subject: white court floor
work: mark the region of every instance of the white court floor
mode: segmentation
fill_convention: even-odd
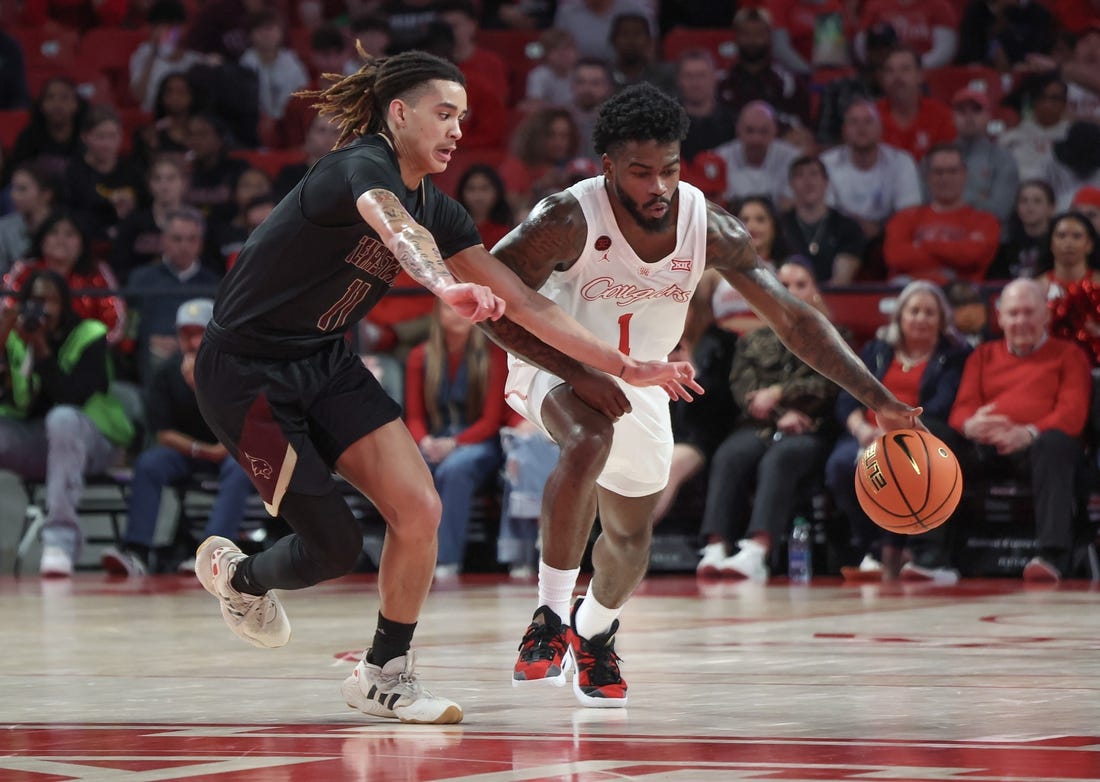
[[[219,782],[299,782],[303,780],[606,782],[626,780],[701,782],[736,780],[1100,780],[1100,591],[1083,582],[1036,590],[1018,581],[967,581],[950,588],[896,584],[849,586],[825,578],[809,587],[695,581],[694,577],[652,577],[627,607],[617,643],[630,689],[626,710],[584,709],[568,689],[516,690],[509,685],[516,647],[535,605],[535,584],[474,575],[433,590],[417,634],[419,672],[428,687],[463,704],[466,720],[458,726],[410,726],[369,718],[344,706],[338,689],[372,632],[378,604],[373,577],[357,576],[283,597],[295,632],[283,650],[258,650],[236,639],[222,623],[216,604],[192,578],[164,576],[126,581],[85,573],[66,581],[0,578],[0,782],[207,780]]]

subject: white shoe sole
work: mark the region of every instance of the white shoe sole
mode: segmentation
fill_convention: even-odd
[[[588,695],[582,691],[578,683],[578,678],[575,674],[573,680],[573,690],[576,698],[581,705],[590,708],[622,708],[627,706],[628,697],[618,698],[611,698],[595,697]]]
[[[223,537],[211,536],[201,543],[196,552],[196,576],[205,589],[218,600],[223,619],[232,632],[243,640],[256,647],[269,649],[282,647],[289,642],[291,635],[289,622],[278,598],[270,592],[266,595],[275,605],[277,612],[281,615],[286,627],[285,635],[256,636],[245,633],[245,623],[231,612],[216,590],[214,582],[215,578],[212,569],[212,551],[221,547],[238,549],[235,544]]]
[[[403,715],[367,697],[361,690],[357,679],[353,676],[348,676],[341,685],[341,692],[347,706],[370,716],[391,719],[395,719],[408,724],[456,724],[461,722],[464,715],[462,709],[456,704],[449,705],[438,715],[417,716]]]

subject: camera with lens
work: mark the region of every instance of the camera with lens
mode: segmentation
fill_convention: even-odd
[[[27,333],[33,333],[38,331],[44,326],[46,315],[44,303],[41,301],[31,299],[24,302],[21,311],[21,318],[22,330]]]

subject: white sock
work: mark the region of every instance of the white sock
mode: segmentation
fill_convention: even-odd
[[[620,615],[622,608],[608,608],[599,603],[594,596],[591,582],[583,601],[577,610],[574,631],[586,640],[609,630],[612,624]]]
[[[538,594],[539,606],[546,605],[567,625],[569,624],[572,597],[578,576],[580,568],[565,570],[558,569],[548,565],[540,559],[539,563]]]

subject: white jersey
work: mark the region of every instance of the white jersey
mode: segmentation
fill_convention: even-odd
[[[587,226],[584,252],[566,272],[554,272],[539,292],[556,302],[597,337],[639,360],[663,360],[674,349],[683,331],[690,301],[705,268],[707,224],[706,200],[700,190],[686,183],[679,183],[676,246],[670,254],[651,264],[642,261],[623,237],[610,206],[603,175],[577,183],[567,191],[579,201]],[[661,387],[635,387],[617,379],[631,405],[631,412],[615,422],[611,451],[596,483],[623,496],[649,496],[662,490],[668,481],[673,445],[668,396]],[[542,405],[547,396],[564,380],[511,356],[505,399],[512,408],[551,436],[542,419]]]
[[[639,360],[664,360],[675,348],[683,330],[691,298],[705,268],[707,224],[706,202],[701,190],[681,181],[678,191],[679,199],[675,248],[670,254],[653,263],[644,262],[638,257],[619,229],[605,190],[603,175],[581,181],[567,190],[580,204],[587,226],[584,252],[567,271],[553,273],[539,292],[560,306],[597,337]]]

